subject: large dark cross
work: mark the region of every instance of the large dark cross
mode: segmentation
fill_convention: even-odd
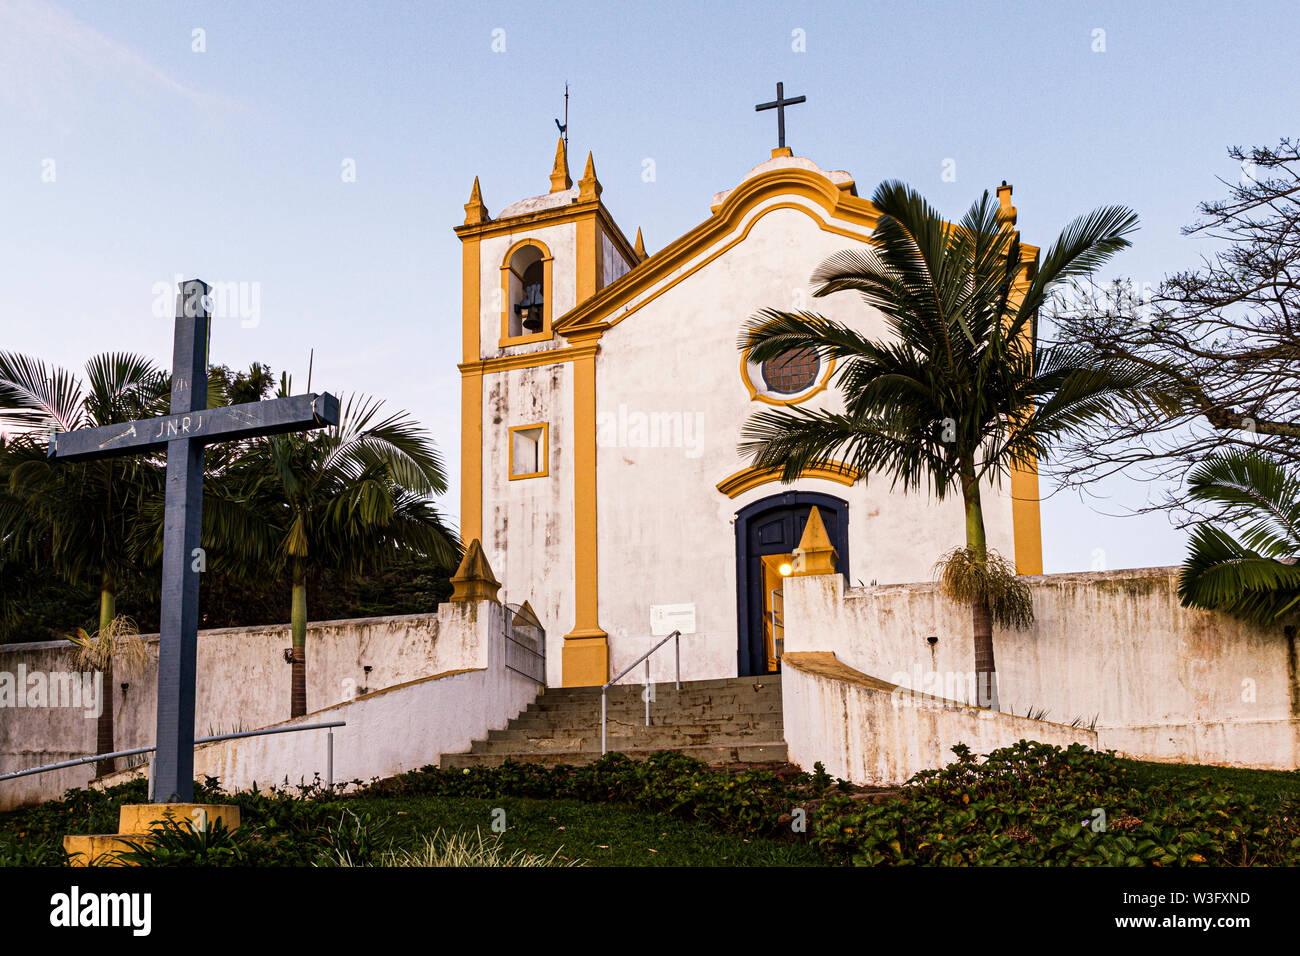
[[[177,297],[169,416],[53,434],[50,439],[49,458],[70,461],[112,457],[165,447],[166,469],[154,795],[161,802],[191,802],[193,795],[193,762],[199,578],[202,489],[205,445],[212,443],[338,425],[340,401],[330,394],[310,394],[208,409],[209,285],[197,279],[184,282]]]
[[[783,93],[783,82],[777,82],[777,98],[773,101],[756,105],[755,110],[759,112],[776,108],[778,119],[779,148],[786,148],[785,130],[784,111],[786,106],[800,104],[806,102],[806,97],[802,95],[786,99]]]

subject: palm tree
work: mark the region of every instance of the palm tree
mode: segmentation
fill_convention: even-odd
[[[999,221],[997,204],[986,191],[955,226],[943,221],[922,196],[900,182],[884,182],[872,197],[880,216],[871,247],[841,252],[822,263],[812,277],[816,297],[852,289],[883,316],[888,336],[877,340],[852,327],[814,314],[764,310],[752,318],[738,344],[758,363],[794,350],[815,350],[823,362],[836,359],[835,383],[843,399],[843,411],[797,407],[756,412],[743,427],[741,450],[758,467],[780,467],[783,481],[794,481],[807,466],[844,461],[864,474],[883,473],[905,492],[928,488],[940,500],[959,492],[965,507],[965,548],[948,556],[943,573],[947,593],[970,603],[980,703],[998,707],[992,624],[1024,624],[1031,610],[1022,582],[1007,579],[1008,565],[987,547],[981,493],[983,481],[1000,482],[1015,465],[1031,466],[1060,438],[1077,433],[1122,401],[1166,407],[1159,375],[1130,363],[1097,358],[1071,345],[1037,346],[1035,313],[1057,284],[1088,273],[1129,244],[1126,236],[1137,227],[1136,215],[1123,206],[1104,207],[1073,221],[1046,252],[1037,271],[1026,271],[1017,231]]]
[[[1207,458],[1189,474],[1189,494],[1192,500],[1216,508],[1239,529],[1239,539],[1213,524],[1199,524],[1190,536],[1189,553],[1180,571],[1178,590],[1183,606],[1221,611],[1263,626],[1300,619],[1300,476],[1288,472],[1277,460],[1244,450],[1234,450]]]
[[[115,634],[117,591],[140,567],[134,541],[142,520],[142,503],[163,481],[157,457],[144,455],[71,464],[46,460],[48,433],[120,423],[164,412],[171,378],[142,356],[126,353],[104,353],[86,363],[84,383],[69,371],[19,353],[0,353],[0,427],[15,429],[0,455],[0,563],[10,561],[28,567],[48,567],[67,582],[94,580],[99,586],[98,635]],[[96,753],[114,750],[112,654],[103,658],[104,706],[97,727]],[[111,761],[101,762],[100,772],[111,771]]]
[[[292,666],[290,712],[292,718],[307,713],[306,666],[307,585],[311,575],[326,581],[332,576],[354,574],[416,554],[454,565],[460,549],[455,534],[444,525],[431,497],[446,492],[446,476],[441,458],[429,435],[404,411],[383,415],[380,401],[357,396],[344,402],[338,426],[311,433],[295,433],[256,439],[241,446],[236,458],[213,474],[204,506],[204,536],[234,571],[250,577],[271,574],[287,577],[291,593]],[[290,379],[282,375],[278,395],[291,395]]]

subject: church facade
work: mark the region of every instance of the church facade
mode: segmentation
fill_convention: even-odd
[[[846,171],[828,171],[783,147],[710,202],[708,218],[652,256],[645,252],[639,231],[631,242],[605,207],[591,156],[574,186],[562,141],[558,146],[549,191],[489,214],[476,179],[463,224],[455,229],[463,245],[461,535],[466,543],[478,538],[510,604],[529,603],[547,633],[549,685],[600,685],[635,661],[675,622],[682,626],[681,663],[683,680],[774,673],[781,649],[782,580],[796,570],[793,554],[814,505],[838,554],[837,568],[850,586],[929,580],[940,554],[965,542],[961,503],[891,490],[888,477],[855,475],[849,468],[814,469],[788,485],[750,466],[737,451],[744,422],[757,409],[782,406],[837,407],[833,368],[810,354],[792,354],[762,365],[748,361],[736,344],[748,319],[762,308],[805,309],[884,335],[883,318],[850,292],[813,300],[808,276],[833,253],[869,242],[877,214]],[[1014,561],[1019,574],[1041,574],[1037,475],[1027,470],[983,491],[989,544]],[[672,677],[671,649],[652,658],[653,679]],[[1009,187],[998,189],[1005,220],[1015,223]]]

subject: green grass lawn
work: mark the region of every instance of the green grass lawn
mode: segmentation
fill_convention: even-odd
[[[958,861],[1075,860],[1112,865],[1141,863],[1147,850],[1168,861],[1288,862],[1300,859],[1300,832],[1282,810],[1282,801],[1300,801],[1300,773],[1147,762],[1024,744],[992,754],[987,772],[959,762],[947,768],[952,784],[917,783],[906,805],[855,803],[824,781],[814,796],[815,776],[750,771],[737,776],[667,753],[640,765],[612,756],[608,765],[554,772],[504,768],[471,776],[421,771],[381,782],[370,789],[324,801],[287,795],[199,793],[201,800],[241,803],[246,825],[245,851],[256,865],[310,866],[321,861],[320,848],[333,846],[359,862],[373,862],[373,850],[418,851],[430,836],[481,835],[502,851],[591,866],[814,866],[847,862],[925,861],[938,852],[925,827],[945,835],[942,851]],[[109,792],[79,791],[37,807],[0,814],[0,865],[59,865],[63,834],[114,831],[118,804],[144,802],[144,781],[135,781]],[[1112,835],[1082,847],[1074,833],[1062,844],[1056,805],[1091,805],[1119,784],[1113,814],[1125,823]],[[808,829],[813,831],[822,793],[835,816],[816,836],[789,832],[787,808],[813,800]],[[1007,844],[1009,814],[1016,814],[1017,841]],[[1145,794],[1164,784],[1170,792],[1150,799]],[[1135,846],[1115,856],[1126,839]]]
[[[383,847],[413,850],[440,830],[444,836],[460,833],[497,840],[506,855],[517,850],[586,866],[823,866],[826,860],[802,839],[788,841],[722,832],[706,825],[620,803],[590,803],[577,800],[426,795],[390,797],[368,797],[357,795],[335,804],[334,819],[342,809],[382,824],[370,833],[370,841]],[[53,803],[0,814],[0,865],[56,865],[63,833],[114,832],[119,803],[143,802],[140,786],[128,792],[87,795],[75,808]],[[499,835],[493,832],[494,809],[505,810],[505,831]]]
[[[1213,784],[1227,787],[1241,794],[1252,794],[1261,801],[1271,802],[1287,798],[1300,798],[1300,771],[1276,771],[1189,764],[1165,763],[1120,759],[1120,763],[1135,772],[1140,786],[1153,786],[1162,783],[1194,783],[1208,780]]]
[[[628,805],[544,799],[419,796],[376,799],[354,798],[346,802],[355,813],[367,811],[374,817],[390,817],[381,839],[392,839],[396,848],[413,848],[421,837],[438,831],[492,834],[493,810],[504,809],[506,829],[498,839],[506,851],[522,850],[565,861],[576,860],[585,865],[612,866],[818,866],[826,862],[806,843],[742,837],[659,813],[649,813]]]

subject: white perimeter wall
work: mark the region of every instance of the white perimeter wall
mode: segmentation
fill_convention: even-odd
[[[1257,628],[1220,614],[1183,609],[1177,600],[1175,567],[1029,577],[1037,622],[1027,631],[996,629],[994,639],[1002,709],[1022,716],[1028,708],[1046,708],[1048,721],[1096,720],[1099,746],[1146,759],[1283,769],[1300,768],[1300,662],[1294,640],[1278,629]],[[829,651],[854,669],[887,682],[951,697],[946,677],[971,678],[973,653],[969,610],[946,600],[932,583],[845,589],[839,575],[788,578],[785,588],[785,651]],[[865,733],[864,725],[852,725],[848,733]]]
[[[307,640],[308,707],[315,711],[366,692],[465,667],[486,666],[477,632],[466,627],[455,609],[466,605],[444,604],[433,614],[310,623]],[[196,737],[259,728],[289,719],[290,669],[282,654],[291,644],[289,626],[199,631],[197,664]],[[0,708],[0,773],[94,754],[97,721],[77,708]],[[153,745],[156,720],[156,634],[144,637],[153,658],[147,672],[114,679],[130,683],[125,694],[115,687],[116,749]],[[93,776],[90,765],[0,782],[0,809],[58,796],[69,787],[84,787]],[[20,664],[31,672],[72,672],[72,646],[62,642],[0,645],[0,672],[17,674]]]
[[[346,726],[333,729],[333,782],[359,781],[363,783],[437,763],[442,754],[467,751],[474,740],[486,737],[489,730],[503,728],[536,698],[540,685],[505,667],[504,609],[494,602],[443,604],[439,611],[444,631],[465,635],[465,668],[437,674],[392,687],[285,722],[284,726],[344,721]],[[195,777],[215,777],[228,792],[260,786],[328,780],[327,735],[322,729],[217,742],[195,750]]]
[[[985,754],[1023,739],[1066,747],[1076,742],[1095,749],[1098,735],[1090,730],[984,710],[948,700],[898,693],[897,687],[851,670],[827,653],[787,653],[782,670],[784,729],[790,761],[810,772],[819,760],[830,774],[860,784],[882,786],[901,784],[919,771],[943,767],[956,759],[951,747],[963,743],[977,754]]]

